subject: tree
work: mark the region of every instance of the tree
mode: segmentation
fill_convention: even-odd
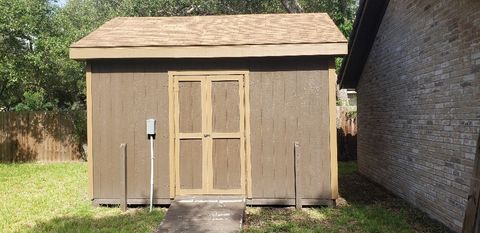
[[[356,0],[300,0],[300,4],[303,6],[304,12],[327,12],[345,36],[348,37],[353,27],[353,23],[355,18],[356,11],[358,7],[358,4]]]
[[[303,10],[298,0],[281,0],[281,2],[282,4],[289,13],[299,13],[303,12]]]
[[[0,18],[0,109],[7,110],[47,110],[68,108],[74,104],[82,101],[82,97],[78,95],[82,84],[78,82],[83,75],[78,70],[79,64],[68,59],[68,47],[72,40],[68,40],[68,33],[62,25],[57,14],[58,8],[47,0],[20,0],[14,1],[0,0],[0,5],[3,13]]]
[[[16,1],[0,0],[0,7],[2,10],[0,17],[0,108],[10,109],[21,100],[24,89],[33,89],[37,87],[35,82],[40,75],[39,70],[33,65],[34,59],[33,54],[36,49],[35,44],[39,37],[43,32],[48,31],[48,24],[51,9],[47,1],[37,0],[30,1],[22,0]]]
[[[0,8],[2,12],[0,16],[0,111],[11,110],[28,110],[81,109],[85,108],[85,98],[84,63],[70,60],[68,54],[70,44],[85,36],[107,21],[118,16],[168,16],[265,13],[308,12],[328,12],[342,32],[347,36],[352,29],[354,14],[356,7],[355,0],[69,0],[64,7],[60,8],[50,0],[0,0]]]

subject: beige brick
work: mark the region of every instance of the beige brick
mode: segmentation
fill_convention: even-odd
[[[443,223],[457,233],[461,230],[467,194],[468,195],[476,144],[480,129],[480,30],[480,2],[469,0],[391,0],[357,87],[358,97],[358,162],[360,172],[374,180]]]

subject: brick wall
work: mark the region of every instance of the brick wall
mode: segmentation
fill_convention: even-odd
[[[402,197],[434,218],[442,222],[455,231],[461,230],[475,152],[476,142],[479,136],[480,120],[480,0],[391,0],[384,17],[358,86],[358,161],[360,172]]]

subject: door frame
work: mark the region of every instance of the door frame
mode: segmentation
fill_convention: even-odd
[[[176,115],[175,112],[175,95],[174,84],[175,77],[184,76],[184,77],[193,76],[211,76],[234,75],[241,75],[244,77],[243,82],[244,88],[243,86],[244,116],[244,140],[245,138],[244,146],[245,164],[244,178],[241,182],[245,184],[244,187],[245,188],[244,192],[248,198],[252,198],[251,163],[250,127],[250,108],[249,79],[249,70],[223,70],[221,71],[169,71],[168,74],[169,109],[169,176],[170,198],[174,198],[182,193],[177,193],[177,166],[176,155],[175,120]]]

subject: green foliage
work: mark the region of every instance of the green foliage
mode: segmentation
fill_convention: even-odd
[[[348,162],[339,162],[338,165],[338,172],[341,177],[348,175],[354,174],[354,173],[358,171],[357,161],[350,161]]]
[[[2,12],[0,16],[0,110],[70,110],[78,106],[85,106],[85,98],[84,63],[71,60],[68,56],[69,46],[107,21],[118,16],[168,16],[191,15],[236,14],[267,13],[283,13],[287,12],[281,0],[131,0],[68,0],[64,7],[59,7],[50,0],[0,0],[0,8]],[[297,0],[305,12],[328,12],[345,36],[351,31],[356,5],[354,0]]]
[[[356,119],[357,117],[357,110],[351,110],[347,112],[347,118],[350,119]]]
[[[44,94],[40,92],[35,92],[27,91],[23,94],[24,97],[24,101],[16,105],[14,109],[17,111],[35,111],[50,110],[54,107],[54,103],[49,102],[45,102],[45,98]]]
[[[79,95],[82,85],[83,72],[78,63],[68,59],[68,45],[77,38],[69,38],[69,31],[65,29],[59,16],[60,9],[47,0],[20,0],[16,1],[0,0],[2,11],[0,18],[0,108],[7,110],[37,110],[68,109],[74,102],[83,102],[84,98]]]
[[[87,155],[83,148],[83,145],[87,143],[87,115],[85,110],[79,109],[77,108],[79,107],[75,107],[74,106],[73,111],[68,111],[67,114],[74,127],[74,136],[77,143],[78,149],[79,152],[80,151],[83,161],[87,161]]]
[[[353,27],[353,23],[358,6],[355,0],[299,0],[305,12],[327,12],[345,36],[348,37]]]

